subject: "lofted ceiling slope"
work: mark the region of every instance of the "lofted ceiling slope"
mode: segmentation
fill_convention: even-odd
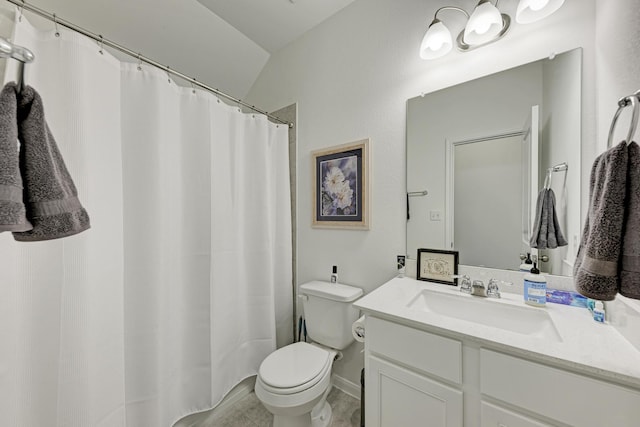
[[[353,1],[347,0],[251,0],[26,0],[31,4],[52,13],[59,17],[122,45],[240,99],[245,97],[272,53],[288,44]],[[4,7],[12,7],[10,3],[5,3]]]

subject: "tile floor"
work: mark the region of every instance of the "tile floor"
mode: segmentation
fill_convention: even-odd
[[[257,398],[254,392],[252,392],[237,403],[205,424],[202,424],[198,427],[271,427],[273,424],[273,417],[264,407]],[[333,416],[331,427],[360,427],[360,401],[350,396],[334,387],[328,396],[327,400],[331,405],[333,412]]]

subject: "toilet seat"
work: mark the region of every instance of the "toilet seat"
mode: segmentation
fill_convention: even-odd
[[[269,355],[260,365],[258,376],[262,387],[268,392],[279,395],[291,395],[309,389],[321,381],[331,369],[333,353],[319,347],[303,342],[298,342],[279,349]]]

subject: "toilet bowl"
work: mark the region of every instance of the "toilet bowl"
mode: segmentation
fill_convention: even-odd
[[[359,312],[352,307],[352,302],[362,295],[362,289],[340,284],[315,281],[300,285],[300,293],[303,303],[309,336],[315,343],[298,342],[282,347],[266,357],[260,366],[255,387],[255,394],[268,411],[274,415],[274,427],[328,427],[331,421],[332,411],[326,399],[331,387],[331,374],[333,362],[340,351],[350,345],[354,340],[351,331],[351,325],[358,318]]]
[[[327,404],[326,399],[331,385],[330,381],[332,364],[337,352],[304,342],[299,342],[284,347],[269,355],[262,363],[256,380],[255,393],[266,409],[274,415],[274,427],[327,427],[331,420],[331,407]]]

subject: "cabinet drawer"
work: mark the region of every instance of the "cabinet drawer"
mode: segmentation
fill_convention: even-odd
[[[462,381],[461,364],[461,342],[409,327],[382,320],[368,315],[366,321],[366,343],[368,350],[385,356],[412,367],[439,377],[460,385]]]
[[[481,393],[570,425],[580,427],[598,426],[637,427],[640,416],[640,391],[619,386],[561,370],[481,348],[480,355],[481,383]]]
[[[486,402],[481,402],[481,427],[554,427],[552,426],[533,419],[529,417]]]

